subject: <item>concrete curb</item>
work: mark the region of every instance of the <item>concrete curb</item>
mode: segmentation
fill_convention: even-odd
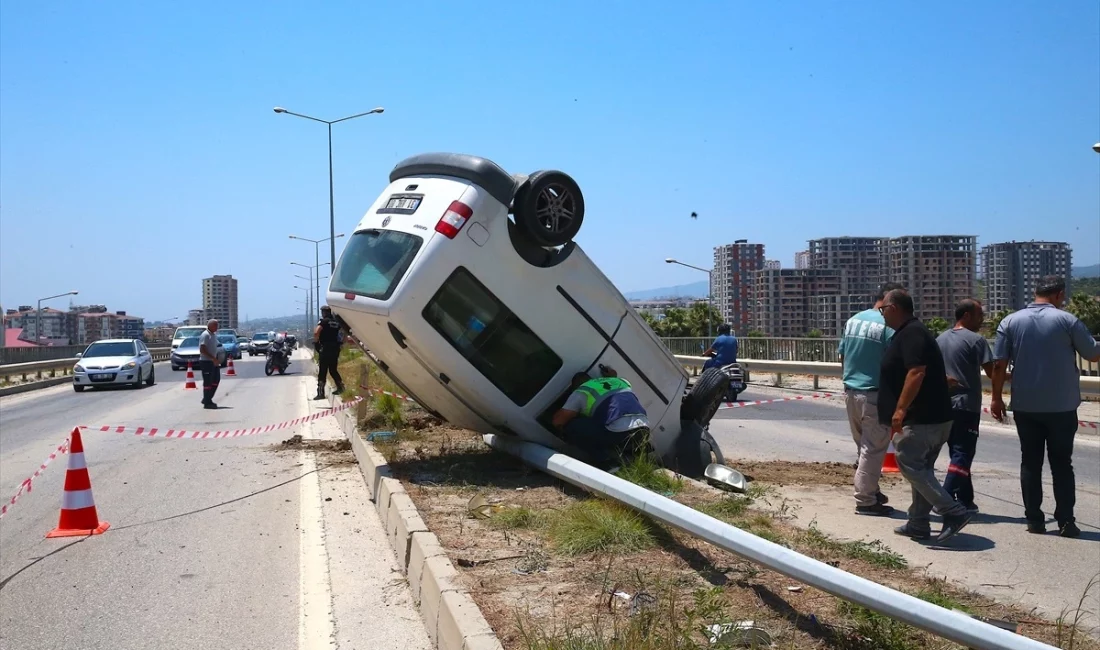
[[[36,381],[0,388],[0,397],[28,392],[36,390],[73,382],[72,375],[67,375]]]
[[[406,576],[414,599],[434,647],[440,650],[504,650],[502,645],[468,592],[460,584],[458,572],[447,556],[436,535],[430,531],[400,481],[392,477],[387,461],[359,435],[357,428],[357,409],[349,409],[334,414],[349,441],[380,518],[386,530],[402,571]],[[333,406],[343,401],[334,394],[330,399]]]

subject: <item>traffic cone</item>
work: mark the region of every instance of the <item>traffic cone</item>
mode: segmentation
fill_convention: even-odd
[[[192,366],[190,362],[188,362],[186,377],[185,390],[192,389],[197,389],[197,387],[194,374],[193,373]]]
[[[235,371],[233,361],[231,357],[228,361],[228,367],[227,371],[226,376],[237,376],[237,373]]]
[[[891,438],[887,452],[883,462],[882,473],[900,473],[900,468],[897,463],[895,448],[891,437]]]
[[[98,535],[109,529],[110,524],[99,520],[92,493],[89,474],[86,465],[79,428],[74,428],[71,437],[68,466],[64,486],[58,527],[46,534],[46,538]]]

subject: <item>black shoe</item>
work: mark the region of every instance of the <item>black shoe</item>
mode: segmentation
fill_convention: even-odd
[[[1027,532],[1033,534],[1046,534],[1047,530],[1044,522],[1027,522]]]
[[[971,520],[973,514],[967,513],[951,516],[945,515],[943,518],[943,525],[939,534],[936,539],[937,543],[941,543],[946,541],[958,534]]]
[[[893,507],[879,503],[869,506],[856,506],[855,510],[856,514],[871,516],[890,516],[894,511]]]
[[[204,409],[216,409],[218,408],[216,404],[212,402],[208,402],[204,404]]]
[[[1081,532],[1078,526],[1072,521],[1059,525],[1059,536],[1067,538],[1076,538],[1080,536]]]
[[[894,533],[901,536],[908,537],[914,540],[921,541],[928,540],[932,537],[930,531],[919,531],[912,529],[907,522],[905,525],[895,528]]]
[[[876,493],[876,500],[879,505],[886,505],[889,501],[888,497],[880,491]]]
[[[965,504],[968,513],[972,515],[979,513],[979,507],[974,503]]]
[[[312,399],[315,400],[322,400],[326,399],[326,397],[324,393],[319,393]]]
[[[337,386],[336,389],[336,394],[341,394],[344,392],[345,388],[342,386]]]

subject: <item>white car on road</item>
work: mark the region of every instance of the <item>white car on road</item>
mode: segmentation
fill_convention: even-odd
[[[142,341],[135,339],[108,339],[94,342],[81,354],[73,370],[73,387],[76,392],[82,392],[85,388],[118,385],[129,385],[133,387],[152,386],[155,382],[155,374],[152,355]]]
[[[665,463],[697,477],[709,461],[713,444],[703,427],[711,414],[699,415],[720,399],[720,394],[684,397],[689,375],[612,284],[573,240],[584,217],[584,202],[577,183],[560,171],[540,171],[529,176],[511,175],[489,160],[461,154],[425,154],[404,160],[391,171],[389,184],[356,227],[329,282],[327,301],[395,383],[425,407],[453,424],[480,432],[499,432],[560,449],[564,444],[549,421],[568,396],[572,375],[581,370],[597,376],[599,364],[609,365],[630,383],[648,413],[653,447]]]
[[[205,326],[180,326],[174,331],[171,347],[173,350],[177,348],[183,340],[201,335],[201,333],[208,328]]]

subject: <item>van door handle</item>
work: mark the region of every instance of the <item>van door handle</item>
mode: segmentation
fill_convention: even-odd
[[[439,373],[438,377],[445,385],[449,385],[450,381],[450,378],[444,373]]]
[[[391,334],[397,343],[402,349],[406,349],[407,345],[405,342],[405,335],[396,327],[392,323],[388,323],[388,328]]]

